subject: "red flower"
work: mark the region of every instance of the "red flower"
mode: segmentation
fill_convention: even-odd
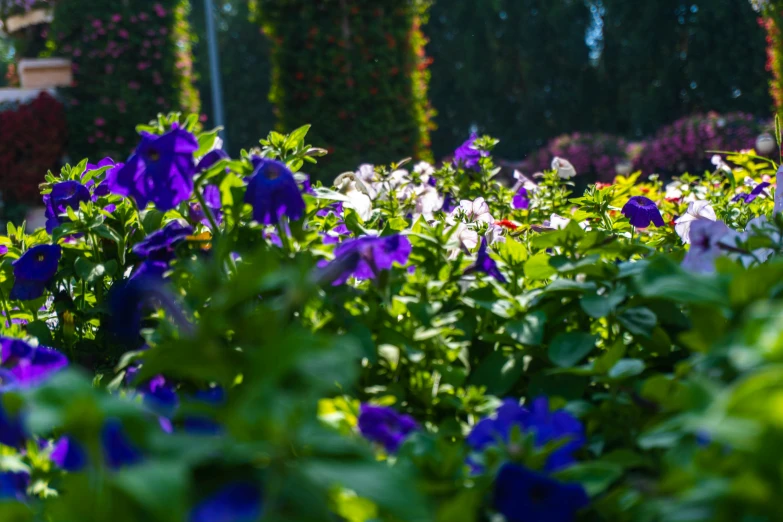
[[[494,224],[513,231],[518,229],[520,227],[512,221],[505,219],[502,220],[497,220]]]

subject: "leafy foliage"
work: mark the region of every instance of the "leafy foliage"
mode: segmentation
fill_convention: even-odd
[[[216,149],[215,131],[194,135],[193,154],[165,139],[198,130],[197,118],[172,114],[137,128],[148,136],[129,162],[141,190],[159,182],[158,173],[172,168],[192,174],[193,194],[165,212],[114,193],[130,167],[81,163],[48,175],[42,189],[54,212],[52,232],[27,233],[10,225],[0,260],[2,387],[0,394],[0,514],[7,520],[199,520],[206,513],[232,520],[481,521],[502,514],[509,520],[666,520],[727,521],[752,515],[754,520],[779,521],[781,429],[779,323],[783,244],[783,198],[769,187],[779,165],[751,153],[726,155],[714,171],[699,177],[684,174],[665,186],[656,176],[640,183],[638,173],[572,195],[570,182],[551,171],[510,189],[497,182],[492,137],[474,139],[478,164],[467,169],[448,163],[438,170],[426,163],[362,167],[337,179],[333,186],[313,185],[298,171],[323,152],[309,144],[308,125],[288,135],[271,132],[258,151],[231,158]],[[668,224],[637,230],[629,224],[642,206]],[[31,280],[44,294],[27,301],[9,297]],[[53,368],[36,357],[70,357],[69,369]],[[253,219],[259,210],[273,211],[268,225]],[[78,201],[60,185],[89,191]],[[520,193],[528,200],[525,209],[511,200]]]

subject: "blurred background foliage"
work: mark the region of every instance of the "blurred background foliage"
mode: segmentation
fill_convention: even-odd
[[[780,105],[780,12],[775,2],[762,2],[768,9],[754,10],[752,2],[715,0],[663,0],[641,3],[622,0],[406,0],[402,1],[336,0],[214,0],[229,150],[253,147],[269,128],[285,131],[312,122],[315,141],[328,145],[332,155],[313,172],[329,178],[362,162],[387,161],[389,157],[445,158],[474,130],[502,137],[496,156],[513,161],[538,158],[557,136],[576,133],[605,135],[612,141],[631,143],[656,136],[662,127],[696,114],[741,112],[769,120],[775,101]],[[211,124],[212,105],[203,0],[161,3],[169,10],[179,5],[188,18],[164,23],[175,24],[166,42],[178,57],[159,61],[168,90],[160,99],[160,85],[144,84],[130,94],[145,102],[134,114],[151,118],[158,109],[192,109],[198,102],[182,81],[194,80],[201,100],[204,123]],[[59,0],[48,52],[73,58],[79,68],[76,75],[91,79],[100,73],[81,55],[105,40],[100,34],[80,47],[61,40],[92,11],[121,12],[136,7],[115,7],[115,2],[92,1],[82,10],[83,0]],[[85,107],[111,99],[140,73],[135,64],[126,71],[117,66],[108,82],[82,81],[65,95]],[[71,155],[102,155],[106,146],[73,142]],[[0,46],[0,62],[11,63],[14,52]],[[93,130],[95,118],[111,120],[98,113],[79,125]],[[142,72],[153,78],[157,65]],[[195,75],[187,73],[192,60]]]

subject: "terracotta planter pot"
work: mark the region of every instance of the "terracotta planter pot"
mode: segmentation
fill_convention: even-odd
[[[30,26],[46,23],[50,23],[53,19],[53,12],[49,9],[36,9],[20,15],[14,15],[7,18],[5,22],[5,29],[8,34],[12,34],[20,30]]]

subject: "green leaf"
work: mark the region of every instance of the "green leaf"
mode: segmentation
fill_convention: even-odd
[[[478,386],[486,387],[486,393],[497,396],[502,396],[509,392],[519,380],[524,370],[523,358],[521,354],[517,354],[510,356],[504,354],[500,351],[495,351],[483,360],[475,370],[471,373],[470,384]]]
[[[288,150],[292,150],[296,149],[304,143],[304,140],[312,125],[307,124],[297,129],[290,133],[283,144],[283,148]]]
[[[149,210],[145,211],[141,222],[142,228],[146,234],[150,234],[160,229],[164,215],[163,213],[158,210],[154,209]]]
[[[643,307],[637,307],[624,310],[617,318],[620,323],[632,334],[647,337],[649,338],[657,324],[657,317],[650,309]]]
[[[562,471],[556,473],[557,478],[565,482],[573,482],[580,483],[591,497],[597,496],[602,493],[623,475],[623,467],[619,464],[612,462],[598,461],[575,464]]]
[[[78,257],[74,263],[74,268],[78,277],[89,283],[93,282],[104,275],[106,271],[104,266],[101,264],[96,264],[82,257]]]
[[[596,336],[590,334],[577,332],[572,332],[558,334],[551,343],[549,349],[549,357],[552,362],[563,368],[570,368],[575,366],[591,352],[595,346],[597,340]]]
[[[611,369],[608,374],[610,378],[618,380],[624,379],[636,376],[642,373],[646,367],[644,361],[637,359],[621,359]]]
[[[534,346],[542,344],[543,340],[544,327],[546,322],[546,314],[540,311],[528,313],[524,318],[506,323],[505,329],[509,336],[520,344]]]
[[[528,257],[526,248],[518,241],[510,239],[505,242],[498,245],[498,253],[502,260],[512,267],[520,265],[525,262]]]
[[[528,259],[524,266],[524,275],[530,279],[537,280],[542,280],[547,279],[556,274],[556,269],[549,264],[550,256],[545,252],[540,252],[529,259]]]
[[[624,285],[620,285],[612,291],[606,294],[600,295],[596,292],[584,295],[580,300],[580,305],[583,311],[588,315],[593,318],[599,319],[611,315],[617,306],[625,300],[626,296],[626,289]]]

